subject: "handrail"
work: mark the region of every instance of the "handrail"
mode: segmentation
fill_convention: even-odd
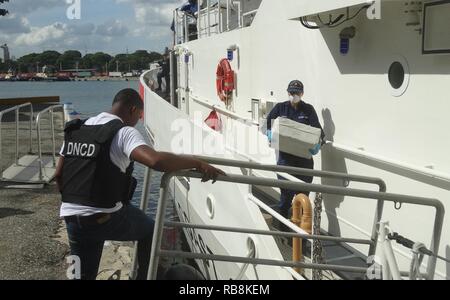
[[[231,160],[213,157],[203,156],[193,156],[199,159],[203,160],[215,165],[226,166],[250,169],[256,170],[286,173],[293,175],[298,175],[320,177],[335,179],[339,179],[348,181],[366,183],[378,185],[380,192],[386,192],[386,183],[380,178],[342,173],[301,168],[295,167],[272,165],[259,164],[255,162],[251,162],[236,160]]]
[[[25,103],[20,105],[4,110],[0,112],[0,180],[3,179],[3,174],[2,155],[2,133],[1,135],[2,127],[2,121],[5,114],[15,111],[15,121],[16,125],[15,129],[16,133],[15,154],[15,159],[16,165],[19,165],[19,122],[20,122],[19,118],[20,110],[25,107],[30,107],[30,152],[32,152],[32,129],[33,117],[34,113],[32,103]]]
[[[39,180],[43,181],[43,169],[44,167],[42,157],[41,133],[41,125],[42,115],[46,113],[50,113],[51,117],[52,144],[53,148],[52,155],[53,153],[53,166],[56,167],[56,143],[55,139],[54,116],[54,109],[61,109],[62,115],[62,122],[64,127],[64,122],[65,118],[64,113],[64,105],[53,105],[39,112],[36,118],[37,131],[38,145],[39,167]]]
[[[239,115],[226,109],[220,107],[220,106],[212,104],[206,101],[202,100],[197,96],[191,93],[190,98],[191,98],[197,103],[203,106],[216,111],[226,116],[233,118],[233,119],[242,121],[245,123],[249,123],[252,125],[259,125],[258,123],[253,120]]]
[[[443,205],[438,199],[427,198],[380,192],[376,192],[370,191],[314,184],[300,183],[296,183],[280,180],[251,177],[253,176],[231,175],[219,176],[217,182],[223,182],[265,186],[272,186],[292,190],[299,190],[324,193],[338,195],[358,197],[365,199],[390,201],[390,202],[414,204],[418,205],[434,207],[436,211],[431,249],[432,253],[438,253],[445,209]],[[168,185],[171,179],[175,176],[202,179],[202,174],[191,171],[180,171],[182,172],[168,173],[164,174],[161,181],[161,193],[156,216],[149,270],[148,275],[148,279],[156,278],[156,272],[160,256],[171,256],[176,254],[171,251],[160,251],[163,230],[165,211],[167,206],[168,192]],[[315,264],[310,264],[261,260],[253,260],[244,258],[197,254],[177,252],[177,257],[187,257],[214,260],[230,261],[248,263],[256,263],[316,269],[335,269],[335,266],[327,266]],[[429,257],[427,272],[429,280],[434,277],[436,265],[436,257]],[[358,273],[365,268],[356,268]],[[339,268],[346,268],[350,271],[351,267],[345,267],[339,266]],[[230,164],[235,162],[229,160]]]
[[[406,170],[411,172],[429,177],[433,179],[437,179],[445,181],[450,184],[450,176],[442,172],[435,171],[431,169],[428,169],[424,167],[420,167],[405,163],[386,158],[379,155],[369,153],[365,151],[353,148],[332,142],[326,144],[332,145],[332,147],[340,151],[351,154],[368,159],[375,161],[377,161],[394,166],[400,169]]]
[[[357,175],[327,171],[323,171],[298,168],[296,167],[282,166],[262,165],[254,162],[232,161],[211,157],[195,156],[199,159],[201,159],[213,164],[220,165],[224,165],[234,167],[248,168],[254,170],[269,171],[278,173],[286,173],[291,176],[296,175],[319,177],[324,178],[341,179],[350,182],[359,182],[378,185],[379,189],[379,192],[386,192],[386,183],[380,178]],[[378,240],[379,233],[377,229],[377,225],[381,220],[384,208],[384,200],[378,199],[377,208],[375,212],[374,220],[372,230],[371,239],[374,241]],[[377,244],[375,243],[370,246],[368,256],[375,255]]]
[[[252,234],[259,235],[276,236],[290,238],[298,238],[310,240],[315,240],[335,242],[340,242],[369,245],[373,244],[373,241],[364,239],[346,238],[337,237],[321,235],[304,234],[295,232],[271,231],[273,232],[265,231],[266,230],[249,229],[233,227],[229,227],[209,225],[191,224],[187,224],[179,222],[165,222],[166,227],[181,228],[200,229],[216,231]]]

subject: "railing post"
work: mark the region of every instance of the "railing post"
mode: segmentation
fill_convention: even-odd
[[[162,238],[164,226],[165,215],[167,204],[168,197],[169,193],[168,188],[170,179],[172,178],[172,174],[164,174],[161,180],[160,200],[158,204],[157,212],[155,221],[155,225],[153,237],[150,261],[147,279],[150,280],[156,280],[160,255]]]
[[[2,151],[2,120],[3,116],[0,112],[0,180],[3,180],[3,168]]]
[[[208,30],[208,36],[212,35],[211,34],[211,17],[210,12],[211,14],[210,6],[211,8],[210,1],[211,0],[207,0],[207,14]]]
[[[39,180],[42,181],[43,179],[43,166],[42,155],[41,136],[41,128],[40,121],[41,115],[39,114],[36,120],[37,132],[38,151],[39,173]]]
[[[146,167],[143,184],[141,198],[140,205],[140,209],[145,213],[146,213],[148,206],[148,199],[151,181],[151,177],[152,171],[150,168]],[[138,251],[137,252],[138,247],[138,243],[136,240],[133,253],[132,266],[130,276],[132,279],[136,278],[136,273],[138,265],[138,261],[137,257]]]
[[[178,43],[178,19],[177,8],[175,11],[174,9],[173,16],[174,32],[174,48]]]
[[[32,135],[33,124],[34,110],[32,105],[30,102],[30,125],[29,123],[30,127],[30,150],[29,152],[31,155],[32,151],[32,140],[33,142]]]
[[[228,32],[230,29],[230,1],[232,0],[227,0],[227,24],[226,28]]]
[[[16,126],[15,131],[16,129],[16,137],[15,154],[15,162],[18,167],[19,163],[19,108],[18,106],[15,112],[15,116]]]
[[[52,136],[52,140],[53,152],[52,150],[53,156],[53,166],[56,167],[56,147],[55,134],[54,117],[54,111],[52,108],[50,112],[51,116],[51,126]]]
[[[190,42],[189,41],[189,34],[188,21],[188,17],[186,13],[183,16],[184,33],[184,43]]]
[[[377,206],[374,219],[374,223],[372,229],[372,233],[371,240],[375,242],[369,247],[369,249],[368,256],[372,256],[376,254],[377,242],[379,235],[379,224],[382,218],[384,207],[384,200],[382,199],[378,199],[377,204]],[[379,192],[383,192],[382,193],[386,192],[386,186],[383,181],[379,185]]]
[[[221,1],[219,0],[218,3],[218,31],[219,34],[222,33],[222,16],[221,11],[222,9],[221,5]]]

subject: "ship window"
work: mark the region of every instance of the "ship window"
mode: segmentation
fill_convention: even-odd
[[[386,75],[389,85],[388,85],[392,96],[397,97],[401,97],[407,90],[409,86],[410,80],[410,76],[409,65],[407,59],[401,55],[395,54],[392,58],[387,61],[388,71]]]
[[[393,89],[398,89],[402,87],[405,80],[405,70],[403,66],[400,62],[396,61],[397,62],[392,63],[389,69],[389,74],[388,72],[389,77],[389,81]]]

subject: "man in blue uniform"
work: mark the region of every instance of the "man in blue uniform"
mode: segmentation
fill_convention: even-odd
[[[271,132],[273,121],[280,117],[284,117],[297,122],[314,127],[322,129],[321,125],[316,112],[313,106],[303,101],[304,89],[302,82],[294,79],[289,85],[287,90],[289,94],[289,101],[277,104],[269,114],[267,118],[267,133],[270,141],[272,133]],[[312,158],[308,159],[299,157],[280,151],[277,165],[313,169],[314,167],[314,162]],[[308,195],[308,192],[294,191],[282,189],[279,209],[281,214],[288,219],[289,210],[291,206],[293,198],[296,194],[302,193]],[[314,177],[308,176],[294,176],[307,183],[312,183]],[[322,143],[321,142],[312,149],[310,149],[310,153],[314,155],[318,154]],[[324,132],[322,131],[321,140],[324,141]],[[281,179],[285,178],[279,177]]]

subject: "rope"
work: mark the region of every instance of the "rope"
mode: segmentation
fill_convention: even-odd
[[[320,235],[322,204],[323,199],[321,193],[317,193],[314,202],[314,208],[313,235]],[[321,240],[313,240],[313,263],[318,264],[324,264],[323,253],[323,248]],[[312,280],[322,280],[323,276],[322,270],[312,270]]]

